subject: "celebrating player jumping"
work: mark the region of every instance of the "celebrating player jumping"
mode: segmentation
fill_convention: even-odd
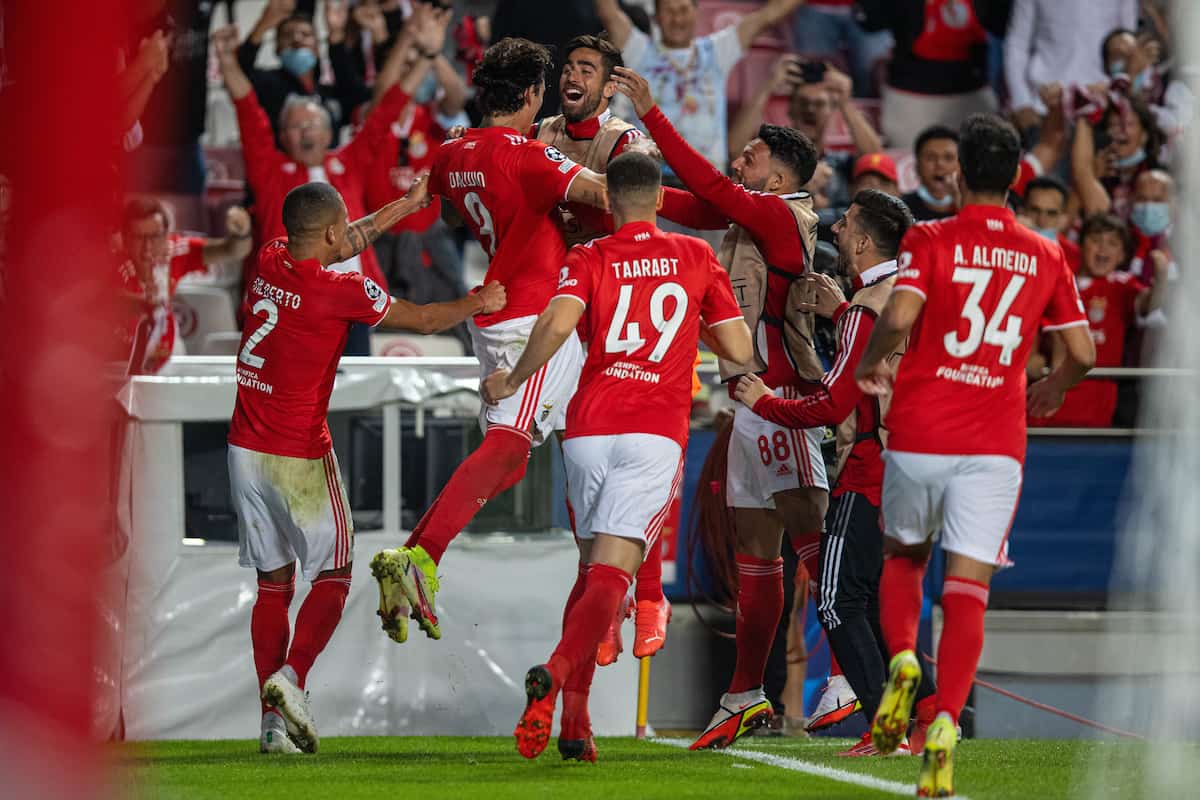
[[[498,368],[511,368],[520,356],[535,321],[553,295],[567,249],[549,213],[561,202],[570,201],[602,208],[606,205],[604,177],[573,162],[557,149],[525,137],[539,111],[552,58],[547,48],[523,39],[507,38],[489,48],[474,74],[478,104],[485,117],[484,125],[442,145],[431,170],[430,191],[444,197],[466,224],[490,258],[487,278],[502,281],[513,300],[502,312],[475,316],[469,326],[483,378]],[[516,395],[481,410],[483,443],[462,463],[414,529],[405,547],[380,552],[371,564],[381,591],[381,614],[386,632],[397,642],[405,642],[408,613],[432,639],[441,637],[434,601],[438,585],[436,568],[450,542],[486,502],[520,481],[524,474],[531,446],[540,444],[554,429],[577,382],[584,356],[578,340],[560,349]]]
[[[872,726],[873,743],[883,753],[894,751],[905,735],[922,669],[915,652],[924,574],[934,532],[940,529],[942,546],[948,555],[942,593],[944,628],[938,648],[937,715],[927,732],[918,796],[953,795],[953,755],[957,740],[956,723],[972,686],[982,646],[990,579],[997,569],[1008,566],[1007,540],[1019,497],[1026,444],[1026,415],[1047,416],[1061,406],[1065,391],[1084,377],[1096,356],[1084,310],[1060,247],[1019,224],[1005,204],[1007,191],[1018,170],[1021,140],[1012,126],[995,116],[979,114],[965,120],[959,136],[959,181],[966,205],[955,218],[913,226],[901,244],[895,287],[874,328],[855,375],[864,392],[882,396],[894,380],[887,361],[908,336],[909,344],[897,373],[887,423],[890,433],[882,496],[886,554],[880,588],[881,623],[891,658],[889,679]],[[1065,345],[1065,356],[1049,375],[1026,389],[1025,365],[1039,329],[1056,331]]]
[[[352,322],[432,333],[452,327],[475,313],[495,313],[505,306],[505,287],[495,282],[460,300],[423,306],[392,298],[360,273],[340,273],[325,268],[359,253],[384,231],[428,203],[427,183],[422,175],[404,197],[351,224],[338,190],[325,183],[306,183],[288,193],[281,212],[287,236],[266,244],[259,253],[257,271],[247,290],[244,331],[236,365],[237,397],[229,435],[228,463],[233,501],[239,522],[240,564],[258,569],[258,593],[250,621],[254,660],[264,703],[260,743],[262,752],[316,752],[319,739],[304,691],[307,673],[337,627],[349,589],[353,551],[353,525],[326,419],[335,373]],[[297,558],[312,588],[299,611],[293,636],[288,620]]]
[[[563,637],[547,664],[531,668],[526,677],[527,707],[515,731],[518,750],[529,759],[541,753],[548,741],[558,693],[564,697],[560,751],[564,757],[595,761],[587,704],[597,646],[622,601],[647,548],[654,547],[682,473],[682,457],[688,434],[692,364],[703,324],[706,342],[722,357],[740,361],[751,357],[751,340],[726,274],[702,240],[658,231],[654,225],[661,186],[658,163],[642,153],[626,153],[608,167],[608,190],[617,233],[571,249],[550,306],[537,320],[524,351],[511,372],[501,367],[483,382],[483,395],[489,403],[501,403],[527,385],[562,346],[572,346],[580,322],[590,345],[579,387],[568,409],[564,449],[569,493],[586,564],[565,606]]]

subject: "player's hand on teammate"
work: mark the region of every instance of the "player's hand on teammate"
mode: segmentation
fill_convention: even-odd
[[[483,308],[480,313],[489,314],[497,312],[501,310],[505,307],[507,300],[505,287],[497,281],[491,281],[479,289],[478,295],[484,303]]]
[[[840,286],[836,280],[828,275],[816,273],[803,276],[801,289],[802,293],[802,298],[797,305],[798,310],[808,313],[813,313],[826,318],[831,318],[837,310],[846,299]]]
[[[736,399],[752,409],[758,400],[764,396],[772,394],[770,390],[758,375],[741,375],[734,389],[734,395]]]
[[[244,238],[250,236],[252,227],[251,218],[246,209],[240,206],[234,205],[227,209],[225,217],[225,229],[228,236],[239,238]]]
[[[615,67],[612,79],[619,91],[627,96],[632,101],[635,111],[640,118],[646,115],[655,105],[654,101],[648,82],[641,76],[631,69],[624,67]]]
[[[861,361],[855,371],[855,377],[858,387],[866,394],[874,396],[881,396],[890,392],[892,386],[894,374],[887,361],[879,361],[872,365]]]
[[[1042,418],[1052,416],[1061,406],[1064,401],[1066,390],[1050,377],[1046,377],[1031,384],[1027,390],[1027,412],[1029,416]]]
[[[418,204],[420,208],[427,208],[433,200],[429,190],[429,173],[427,169],[417,174],[405,195],[405,198]]]
[[[448,141],[460,138],[466,134],[467,127],[463,125],[455,125],[448,130],[445,135],[445,140]]]
[[[513,395],[519,387],[509,385],[510,374],[508,370],[498,369],[484,379],[480,386],[480,393],[483,400],[486,404],[493,405],[504,399]]]

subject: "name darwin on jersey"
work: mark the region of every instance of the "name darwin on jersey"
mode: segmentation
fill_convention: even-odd
[[[976,245],[972,247],[972,255],[970,266],[1000,269],[1025,275],[1037,276],[1037,256],[1022,252],[999,247],[985,247]],[[967,265],[963,245],[955,245],[954,262],[957,265]]]
[[[280,307],[299,309],[301,305],[301,296],[297,293],[284,290],[271,284],[260,277],[256,277],[251,286],[251,292],[272,300]]]
[[[486,188],[486,180],[483,171],[470,171],[466,172],[458,171],[452,171],[448,173],[448,181],[450,189],[471,188]]]
[[[674,276],[678,274],[678,258],[663,257],[661,258],[645,258],[610,262],[617,280],[642,278]]]
[[[640,365],[628,362],[616,362],[605,369],[604,375],[624,380],[628,379],[657,384],[661,378],[659,373],[649,371]]]

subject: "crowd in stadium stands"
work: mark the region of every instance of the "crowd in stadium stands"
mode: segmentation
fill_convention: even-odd
[[[792,125],[815,142],[823,160],[811,184],[824,243],[856,190],[869,187],[899,194],[919,220],[948,217],[958,210],[957,128],[967,114],[984,109],[1006,111],[1022,133],[1027,152],[1010,198],[1022,222],[1063,246],[1077,274],[1103,368],[1147,363],[1165,319],[1160,299],[1180,268],[1167,245],[1177,207],[1171,164],[1194,103],[1190,89],[1172,73],[1167,0],[560,0],[549,15],[538,4],[501,0],[240,0],[219,4],[163,0],[153,16],[140,22],[123,59],[125,184],[131,194],[153,193],[170,210],[134,221],[155,220],[159,266],[170,281],[140,289],[142,329],[167,326],[175,281],[191,282],[170,266],[182,239],[169,230],[217,230],[229,205],[249,208],[255,246],[281,233],[279,211],[284,193],[307,180],[326,180],[341,191],[353,218],[403,194],[451,128],[479,120],[471,104],[473,68],[489,41],[516,34],[558,47],[577,34],[606,31],[630,67],[647,77],[664,112],[689,141],[718,167],[726,169],[763,121]],[[436,205],[404,221],[344,268],[362,270],[400,296],[421,303],[455,297],[476,279],[469,242],[442,222]],[[1053,423],[1102,427],[1132,424],[1137,387],[1094,381],[1076,389]],[[222,122],[236,117],[243,163],[203,143]],[[146,245],[126,216],[117,264],[128,265]],[[1029,363],[1033,375],[1055,359],[1055,341],[1049,336]],[[348,353],[371,353],[366,330],[351,338]],[[558,111],[557,82],[548,82],[544,114]],[[637,119],[619,94],[613,113]],[[138,372],[162,364],[153,357]]]

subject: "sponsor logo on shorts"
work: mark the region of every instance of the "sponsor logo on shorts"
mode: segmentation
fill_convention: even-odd
[[[542,412],[540,418],[542,421],[546,420],[554,408],[554,404],[551,402],[544,402],[542,405]]]

